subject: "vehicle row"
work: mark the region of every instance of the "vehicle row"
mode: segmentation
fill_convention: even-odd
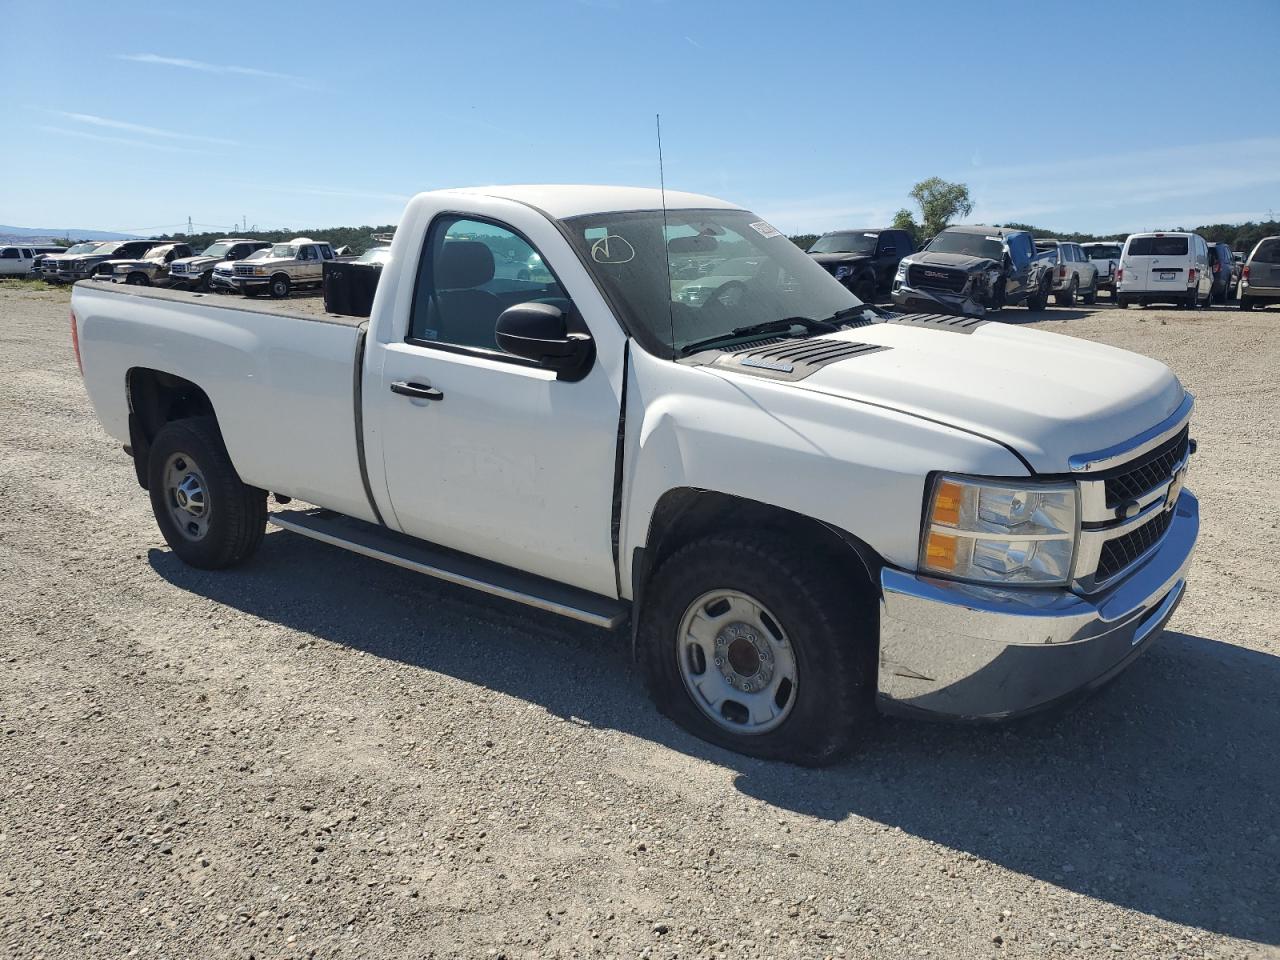
[[[1104,291],[1118,305],[1168,303],[1195,308],[1215,302],[1225,304],[1238,292],[1243,310],[1280,298],[1280,275],[1272,277],[1269,258],[1280,251],[1280,238],[1261,240],[1248,259],[1232,252],[1226,243],[1210,243],[1197,233],[1176,231],[1133,234],[1122,240],[1083,243],[1035,238],[1025,230],[987,226],[957,225],[945,228],[918,250],[909,231],[878,228],[833,231],[818,237],[807,253],[865,303],[886,295],[903,310],[978,315],[1021,304],[1033,310],[1045,309],[1051,296],[1058,306],[1073,306],[1078,299],[1091,306]],[[1261,255],[1261,267],[1249,268]]]

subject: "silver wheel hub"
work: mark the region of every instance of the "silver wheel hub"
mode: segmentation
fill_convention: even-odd
[[[178,453],[170,456],[166,462],[163,477],[165,498],[171,519],[181,534],[188,539],[195,540],[202,539],[208,531],[210,508],[207,486],[200,467],[189,455]]]
[[[718,726],[738,734],[762,734],[776,728],[788,717],[794,705],[798,686],[798,669],[794,651],[777,618],[755,598],[734,590],[716,590],[705,593],[690,604],[680,623],[676,653],[680,674],[693,703]]]

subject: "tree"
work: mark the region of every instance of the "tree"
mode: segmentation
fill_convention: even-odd
[[[909,195],[919,204],[922,214],[920,228],[926,236],[932,237],[944,229],[953,218],[969,216],[973,207],[967,184],[949,182],[937,177],[932,177],[915,184]],[[901,216],[905,211],[900,211],[897,216]]]
[[[799,234],[790,236],[789,239],[801,249],[806,251],[818,238],[818,234]]]
[[[920,239],[920,228],[915,222],[911,212],[905,208],[901,208],[895,214],[892,223],[892,228],[903,230],[909,232],[918,243]]]

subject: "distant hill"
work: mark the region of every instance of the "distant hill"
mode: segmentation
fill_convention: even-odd
[[[23,241],[36,242],[51,241],[62,238],[71,238],[77,240],[109,240],[138,239],[135,235],[104,231],[74,228],[30,228],[0,224],[0,242],[19,242]]]

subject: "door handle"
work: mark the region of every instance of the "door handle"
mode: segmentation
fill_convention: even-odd
[[[441,391],[426,384],[404,381],[395,381],[390,386],[390,390],[394,393],[418,399],[423,399],[436,401],[442,400],[444,395]]]

